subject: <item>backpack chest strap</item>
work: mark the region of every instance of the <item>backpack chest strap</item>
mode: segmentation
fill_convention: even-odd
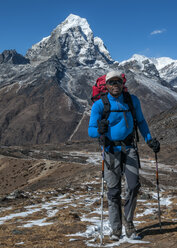
[[[129,108],[128,110],[111,110],[108,112],[130,112]]]

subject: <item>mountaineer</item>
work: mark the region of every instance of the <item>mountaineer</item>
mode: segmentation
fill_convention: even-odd
[[[95,102],[92,107],[88,131],[89,136],[93,138],[99,138],[100,143],[104,152],[104,156],[103,159],[105,163],[104,172],[104,178],[107,184],[108,193],[107,194],[108,198],[109,220],[112,230],[110,237],[113,240],[120,240],[122,233],[122,221],[124,225],[127,237],[135,239],[137,237],[136,230],[133,223],[134,212],[136,207],[137,195],[140,187],[139,176],[139,168],[140,166],[137,148],[137,126],[145,141],[152,150],[156,153],[160,151],[160,142],[154,138],[152,138],[146,121],[142,112],[139,99],[135,95],[131,95],[127,92],[124,91],[124,85],[122,75],[119,71],[110,71],[105,77],[107,94],[103,94],[100,99]],[[123,215],[122,213],[121,192],[121,179],[123,175],[125,176],[126,188],[126,196]]]

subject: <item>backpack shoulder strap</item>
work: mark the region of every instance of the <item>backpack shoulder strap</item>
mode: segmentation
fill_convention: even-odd
[[[137,122],[135,109],[132,101],[131,94],[130,96],[129,92],[123,92],[124,100],[124,101],[128,106],[132,115],[134,124],[134,128],[136,133],[137,139],[137,141],[139,141],[139,137],[137,127]]]
[[[104,105],[104,111],[103,109],[102,119],[103,119],[107,120],[109,116],[110,112],[110,104],[109,100],[107,96],[107,93],[101,94],[101,97],[100,97]]]
[[[123,92],[124,101],[128,106],[133,117],[133,119],[136,119],[136,115],[132,100],[131,96],[129,92]]]

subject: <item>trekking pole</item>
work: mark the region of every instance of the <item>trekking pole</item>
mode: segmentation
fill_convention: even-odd
[[[103,240],[103,207],[104,191],[104,152],[105,148],[103,144],[102,157],[102,177],[101,192],[101,220],[100,235],[100,243],[102,246]]]
[[[159,185],[158,172],[158,166],[157,157],[157,153],[155,153],[156,168],[156,180],[157,190],[158,204],[158,211],[159,223],[160,229],[161,231],[161,225],[162,227],[161,222],[161,218],[160,203],[159,189]]]

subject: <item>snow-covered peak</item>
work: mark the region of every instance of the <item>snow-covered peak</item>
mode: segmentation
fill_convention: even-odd
[[[50,36],[44,38],[36,44],[32,46],[33,47],[27,51],[26,57],[30,59],[31,62],[36,63],[36,61],[43,61],[48,60],[51,56],[55,55],[66,64],[71,65],[69,64],[92,65],[103,67],[107,67],[108,61],[110,64],[114,62],[111,57],[102,40],[97,37],[95,39],[93,33],[86,19],[73,14],[70,14],[67,18],[52,31]]]
[[[51,36],[46,36],[48,37],[45,37],[39,42],[33,45],[32,48],[34,50],[38,50],[36,49],[40,48],[44,47],[47,43],[49,39]]]
[[[149,58],[143,55],[138,54],[134,54],[131,59],[134,60],[140,61],[141,62],[148,59]]]
[[[87,37],[91,32],[92,34],[92,30],[91,30],[89,25],[86,19],[73,14],[70,14],[61,24],[57,26],[56,30],[60,30],[60,34],[62,34],[66,33],[69,29],[74,28],[80,26],[82,30],[82,31]]]
[[[150,77],[160,77],[167,82],[169,82],[174,88],[177,84],[177,60],[172,59],[168,57],[153,58],[149,58],[143,55],[135,54],[129,59],[121,62],[119,65],[126,66],[132,71],[138,73],[143,73],[145,76]]]
[[[156,58],[154,61],[154,63],[156,67],[159,72],[161,78],[162,78],[166,81],[170,83],[171,85],[175,87],[177,84],[177,60],[174,60],[170,58],[166,57],[162,57],[160,58]]]
[[[150,65],[154,63],[147,57],[143,55],[138,54],[134,54],[130,59],[120,62],[122,63],[119,64],[123,66],[130,63],[134,63],[134,64],[137,69],[138,66],[138,69],[142,70],[146,69],[144,68],[147,67],[147,62]]]
[[[143,55],[135,54],[131,57],[131,58],[127,60],[122,62],[118,65],[123,66],[124,66],[129,69],[135,73],[141,74],[143,73],[146,77],[150,78],[154,78],[159,77],[159,73],[155,66],[155,65],[151,59]]]
[[[97,37],[95,37],[94,40],[94,44],[98,47],[99,51],[107,57],[112,60],[111,56],[110,56],[109,52],[105,46],[101,38]]]
[[[143,61],[148,59],[149,58],[143,55],[137,54],[135,54],[129,59],[121,62],[121,64],[124,64],[128,62],[135,61],[142,63]]]
[[[173,63],[177,63],[177,60],[174,60],[168,57],[162,57],[158,58],[150,59],[153,60],[153,61],[158,71],[159,70],[160,70],[166,66],[172,64]]]
[[[173,63],[177,64],[177,60],[174,60],[168,57],[151,58],[149,58],[143,55],[138,54],[134,54],[131,58],[125,61],[122,61],[121,64],[124,64],[128,62],[135,61],[140,64],[144,63],[143,62],[148,60],[149,63],[153,63],[156,67],[158,71],[167,66],[168,65],[172,64]]]

